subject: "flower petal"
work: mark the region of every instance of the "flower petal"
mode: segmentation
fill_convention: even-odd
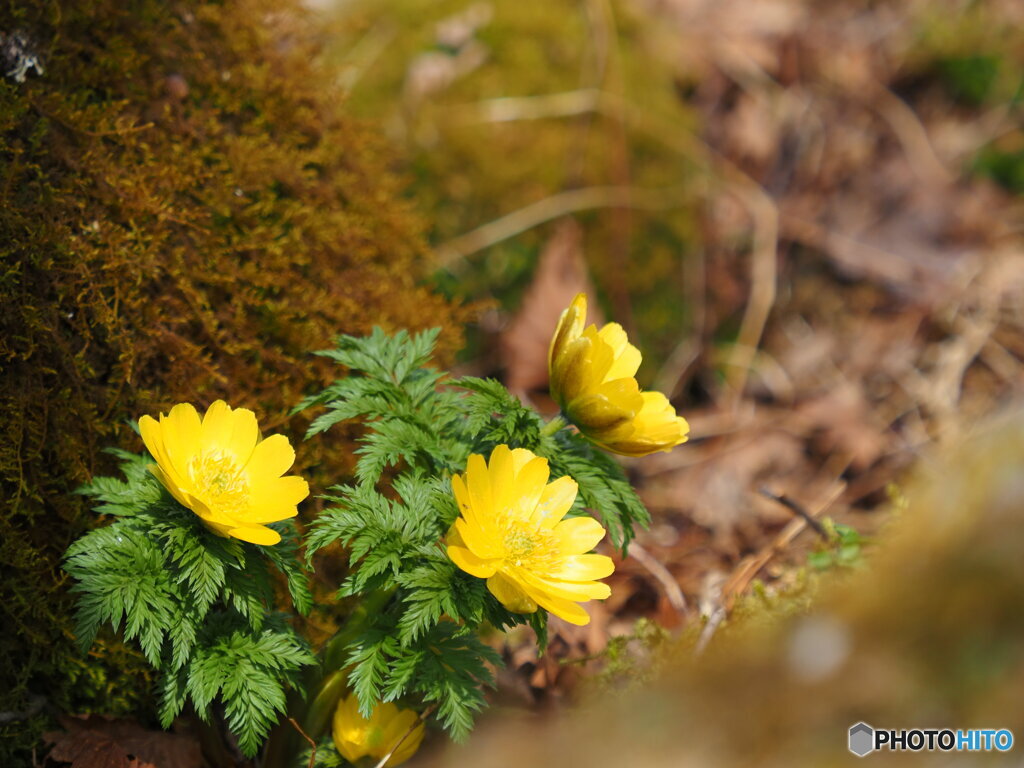
[[[447,548],[448,555],[457,567],[473,576],[480,578],[489,578],[495,574],[499,561],[495,559],[485,559],[477,556],[472,551],[465,547],[451,543]]]
[[[489,532],[460,518],[455,521],[455,527],[466,547],[478,557],[485,559],[501,558],[504,554],[504,549],[500,540],[492,537]]]
[[[604,578],[614,573],[614,564],[611,558],[603,555],[593,554],[576,554],[566,556],[545,575],[558,581],[577,582],[584,582]]]
[[[551,528],[562,519],[572,506],[578,492],[578,485],[570,476],[563,476],[553,481],[547,485],[541,495],[537,508],[537,523]]]
[[[417,750],[424,734],[424,724],[420,722],[417,713],[411,710],[400,710],[394,706],[394,712],[387,721],[382,723],[382,736],[380,744],[375,750],[371,750],[371,755],[378,760],[394,750],[392,755],[385,765],[392,768],[408,760]]]
[[[170,475],[163,470],[161,466],[154,464],[148,466],[149,470],[174,497],[178,502],[185,506],[190,508],[191,500],[180,488],[180,483],[172,479],[173,475]]]
[[[530,462],[538,458],[532,451],[522,448],[516,448],[512,450],[513,467],[515,475],[518,477],[523,468]]]
[[[476,515],[482,518],[492,517],[494,508],[492,500],[491,482],[486,463],[482,455],[474,454],[469,457],[464,477],[469,491],[470,504]]]
[[[582,333],[586,322],[587,308],[586,293],[578,293],[574,298],[567,309],[562,312],[549,346],[548,362],[549,368],[549,375],[553,367],[555,359],[562,353],[567,345],[579,337]]]
[[[656,392],[644,392],[641,396],[643,401],[642,408],[628,426],[605,431],[593,430],[587,433],[588,437],[606,449],[619,454],[634,456],[642,456],[658,451],[667,451],[686,441],[689,431],[689,426],[684,418],[678,416],[668,400],[663,394]]]
[[[215,519],[196,513],[207,529],[219,536],[226,538],[230,536],[230,531],[238,525],[233,521],[226,521],[222,519]]]
[[[261,545],[273,545],[280,542],[281,536],[275,530],[262,526],[244,526],[230,529],[228,532],[230,536],[250,543]]]
[[[583,338],[590,340],[591,344],[588,356],[588,389],[594,389],[606,380],[608,374],[615,360],[613,348],[600,334],[595,325],[590,325],[584,331]]]
[[[202,418],[200,433],[200,450],[208,450],[214,447],[223,448],[229,440],[232,426],[231,409],[224,400],[217,400],[210,405]]]
[[[406,762],[419,748],[425,734],[425,723],[418,724],[400,744],[386,764],[384,768],[393,768]],[[404,729],[398,739],[401,739],[407,729]]]
[[[171,466],[184,477],[190,460],[198,452],[200,441],[201,422],[197,411],[191,404],[183,403],[174,406],[166,417],[161,414],[160,423],[163,448]]]
[[[295,460],[295,453],[287,438],[281,434],[272,436],[257,444],[245,468],[251,483],[256,484],[271,479],[279,478],[290,469]]]
[[[515,517],[520,520],[527,521],[531,520],[534,516],[546,487],[550,472],[547,459],[540,457],[533,457],[520,471],[515,480]]]
[[[345,759],[354,764],[369,753],[363,736],[367,722],[362,716],[358,708],[358,699],[354,693],[339,702],[333,718],[332,736],[336,747]]]
[[[629,343],[627,335],[620,325],[616,323],[608,323],[599,331],[599,335],[612,349],[614,360],[604,377],[606,381],[622,378],[634,377],[642,361],[641,353],[637,348]]]
[[[283,477],[275,478],[258,482],[253,486],[251,492],[254,497],[258,495],[259,506],[274,505],[294,506],[309,497],[309,486],[305,479],[295,474]]]
[[[588,338],[582,337],[566,345],[565,349],[555,358],[550,377],[550,389],[553,398],[562,406],[578,397],[600,381],[594,381],[590,373],[590,357],[592,341]]]
[[[222,401],[217,401],[211,405],[203,419],[201,441],[204,448],[218,448],[227,452],[234,456],[239,465],[244,466],[249,460],[259,440],[259,431],[255,414],[250,410],[242,408],[232,409]]]
[[[148,415],[143,415],[139,420],[139,429],[146,448],[150,455],[155,459],[158,464],[170,466],[163,444],[163,434],[159,423],[154,419]]]
[[[517,490],[515,480],[512,452],[507,445],[502,444],[495,447],[491,454],[488,467],[491,487],[493,509],[495,514],[507,514],[513,506]]]
[[[610,587],[604,583],[593,581],[567,581],[557,578],[542,575],[522,569],[516,569],[516,576],[525,591],[537,602],[543,604],[541,598],[545,596],[579,602],[583,602],[593,599],[606,599],[610,594]]]
[[[634,408],[625,407],[620,403],[613,401],[604,394],[596,392],[589,392],[573,400],[566,406],[565,411],[568,418],[582,430],[588,432],[598,429],[606,429],[618,427],[631,421],[637,412]]]
[[[280,505],[268,508],[264,510],[254,511],[245,516],[245,523],[262,524],[277,522],[296,517],[298,514],[297,505]]]
[[[606,530],[598,521],[591,517],[576,517],[559,522],[553,529],[559,551],[568,554],[573,554],[587,552],[594,548],[605,536]],[[588,578],[603,578],[601,577],[584,577]]]
[[[537,602],[529,597],[523,589],[514,579],[503,573],[499,572],[488,579],[487,584],[489,591],[509,610],[516,613],[531,613],[537,610]]]
[[[583,607],[576,602],[557,598],[549,596],[544,596],[543,599],[538,601],[539,605],[560,618],[575,625],[582,626],[587,625],[590,621],[590,616]]]
[[[468,489],[462,475],[457,474],[451,477],[452,490],[460,510],[463,515],[468,519],[473,513]]]

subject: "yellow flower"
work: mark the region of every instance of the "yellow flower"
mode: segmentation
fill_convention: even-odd
[[[393,702],[378,703],[368,721],[359,711],[359,701],[354,693],[339,702],[333,718],[333,738],[335,746],[344,758],[353,764],[368,755],[378,761],[383,758],[394,748],[394,753],[385,765],[391,768],[405,762],[417,751],[424,736],[424,725],[414,711],[399,709]]]
[[[690,429],[686,420],[678,416],[665,396],[657,392],[641,392],[634,376],[642,360],[639,350],[630,344],[622,327],[613,322],[598,330],[594,324],[585,328],[586,294],[580,293],[562,314],[549,348],[549,372],[551,393],[566,417],[590,440],[606,450],[629,456],[642,456],[657,451],[667,451],[686,440]]]
[[[149,469],[180,503],[192,510],[216,534],[262,545],[271,545],[280,542],[280,534],[263,524],[294,517],[297,513],[296,505],[309,494],[307,482],[298,476],[281,477],[293,465],[295,453],[286,437],[278,434],[261,441],[255,414],[247,409],[232,409],[219,399],[211,405],[202,420],[191,404],[177,404],[166,416],[161,413],[159,422],[147,415],[140,419],[139,426],[146,447],[157,463]]]
[[[540,606],[571,623],[582,625],[589,623],[589,614],[577,603],[609,597],[610,587],[595,580],[611,575],[615,567],[607,555],[586,554],[604,537],[604,529],[594,518],[580,517],[563,520],[577,494],[578,484],[567,475],[549,483],[548,461],[521,447],[511,451],[506,444],[494,448],[488,465],[480,454],[470,456],[465,475],[455,475],[451,482],[461,513],[448,535],[448,554],[457,566],[471,575],[487,579],[488,590],[511,612],[532,613]]]

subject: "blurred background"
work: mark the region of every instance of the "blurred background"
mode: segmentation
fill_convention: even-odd
[[[545,410],[547,341],[561,311],[581,289],[597,298],[594,319],[619,321],[644,354],[640,384],[665,391],[694,427],[689,445],[629,465],[658,523],[642,538],[658,577],[632,557],[606,610],[610,623],[653,614],[666,627],[692,619],[701,595],[744,556],[766,546],[794,514],[757,491],[763,486],[809,507],[828,501],[828,515],[871,533],[906,467],[931,441],[955,441],[963,427],[1018,396],[1023,385],[1024,191],[1024,8],[1018,1],[860,2],[796,0],[635,0],[342,3],[317,0],[326,48],[349,108],[396,145],[410,195],[426,219],[438,289],[480,308],[460,360],[467,373],[497,376]],[[682,619],[666,589],[661,567],[689,600]]]

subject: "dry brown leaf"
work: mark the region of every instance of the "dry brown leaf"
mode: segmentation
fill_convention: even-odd
[[[122,747],[107,735],[93,731],[82,731],[75,733],[45,733],[46,740],[55,742],[48,756],[49,760],[61,763],[69,763],[72,768],[157,768],[150,763],[141,763],[135,759],[131,759]]]
[[[566,218],[558,223],[553,234],[542,251],[534,278],[523,299],[520,309],[501,339],[501,350],[507,372],[506,383],[510,390],[517,394],[545,387],[548,378],[547,357],[550,340],[562,312],[579,292],[586,292],[591,299],[588,303],[588,318],[590,322],[600,322],[594,296],[593,286],[588,276],[582,250],[582,235],[580,227],[574,219]]]
[[[200,768],[202,761],[199,744],[193,740],[177,734],[148,730],[133,721],[108,719],[98,716],[79,717],[61,716],[60,722],[67,732],[46,734],[46,739],[55,743],[48,756],[51,761],[71,764],[71,768]]]

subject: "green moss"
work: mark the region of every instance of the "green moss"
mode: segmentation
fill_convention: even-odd
[[[970,106],[981,106],[991,93],[1000,69],[1001,57],[993,55],[975,55],[955,57],[940,60],[938,64],[945,86],[953,98]]]
[[[103,446],[141,447],[125,422],[185,400],[203,405],[219,397],[256,410],[264,430],[301,434],[305,425],[286,414],[305,392],[324,385],[335,373],[309,352],[328,346],[336,332],[362,334],[376,324],[389,328],[458,327],[466,313],[419,285],[425,251],[421,220],[404,200],[403,181],[389,173],[390,153],[374,132],[342,112],[302,11],[272,0],[231,0],[192,8],[151,0],[100,0],[35,3],[0,0],[0,18],[32,39],[45,62],[45,75],[0,82],[0,425],[0,482],[5,503],[0,516],[1,605],[0,680],[7,708],[18,709],[35,694],[59,708],[120,712],[135,709],[144,673],[132,652],[107,644],[85,663],[71,645],[60,555],[89,522],[82,502],[70,492],[94,473],[113,470]],[[322,466],[334,478],[347,467],[351,445],[343,440],[302,445],[298,465],[317,488]],[[0,734],[0,764],[15,765],[35,738],[34,721],[9,724]],[[442,335],[442,355],[451,355],[461,335],[454,329]]]
[[[696,204],[699,160],[672,145],[694,129],[694,115],[679,99],[675,89],[676,51],[647,18],[638,18],[633,4],[612,2],[611,19],[593,19],[594,7],[567,0],[534,0],[486,4],[493,12],[456,55],[438,41],[437,24],[463,17],[476,5],[458,0],[400,0],[388,3],[346,3],[339,27],[335,67],[353,75],[352,109],[381,120],[404,146],[416,197],[430,214],[432,242],[440,244],[508,214],[571,189],[587,187],[627,187],[663,193],[662,204],[653,209],[604,207],[576,213],[584,228],[584,252],[602,300],[651,359],[664,360],[691,326],[680,262],[697,251]],[[545,223],[450,264],[452,275],[441,282],[457,296],[496,297],[507,309],[516,309],[554,225]],[[600,86],[606,92],[605,112],[562,112],[551,98]],[[460,72],[446,85],[424,91],[416,86],[432,68],[450,67]],[[508,98],[526,99],[506,108],[508,120],[489,119],[489,103]],[[472,48],[481,54],[479,66],[462,68]],[[647,363],[640,376],[649,382],[658,369]],[[387,41],[374,56],[363,56],[380,38]],[[608,43],[601,76],[597,61],[606,39]],[[610,105],[625,102],[623,111]]]

